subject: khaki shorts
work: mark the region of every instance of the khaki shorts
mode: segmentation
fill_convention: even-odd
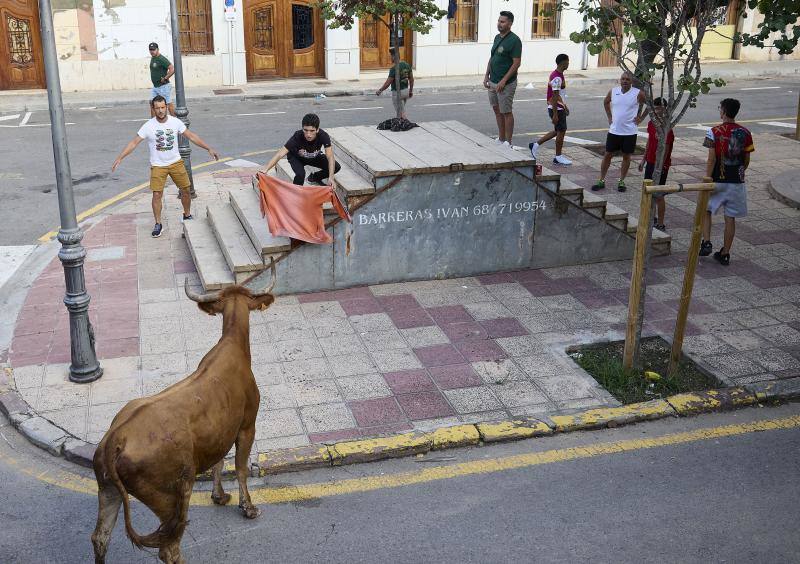
[[[392,92],[392,100],[395,110],[401,113],[405,112],[405,105],[409,98],[409,89],[405,88],[400,90],[400,94],[399,98],[394,95],[394,92]]]
[[[494,107],[498,105],[500,113],[506,114],[512,112],[513,102],[517,85],[517,81],[516,78],[513,82],[507,83],[505,87],[501,93],[496,92],[496,88],[497,84],[490,82],[488,92],[490,104]]]
[[[188,190],[190,187],[190,181],[186,169],[182,160],[177,161],[177,162],[167,166],[151,166],[150,189],[154,192],[162,192],[165,187],[167,177],[171,177],[176,186],[181,190]]]

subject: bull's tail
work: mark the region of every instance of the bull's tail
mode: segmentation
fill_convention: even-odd
[[[117,469],[117,462],[122,452],[121,446],[117,446],[113,457],[107,465],[108,471],[108,475],[114,485],[118,490],[122,498],[125,528],[128,536],[131,541],[137,548],[142,549],[143,547],[160,548],[160,531],[161,527],[151,534],[144,536],[139,535],[133,528],[131,521],[128,493],[123,483],[119,477]]]

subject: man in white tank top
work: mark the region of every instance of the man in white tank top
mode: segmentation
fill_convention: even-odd
[[[626,71],[620,78],[620,86],[616,87],[609,91],[603,102],[610,126],[607,136],[605,150],[598,182],[590,188],[594,191],[605,189],[605,178],[611,163],[614,154],[621,152],[623,157],[617,189],[621,192],[626,191],[625,179],[629,170],[631,157],[635,150],[639,124],[646,116],[647,112],[642,113],[642,109],[645,102],[644,92],[632,86],[632,75]]]

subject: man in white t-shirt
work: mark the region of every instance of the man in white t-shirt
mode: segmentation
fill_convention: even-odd
[[[635,150],[638,132],[638,126],[647,115],[647,111],[641,112],[645,102],[645,96],[644,92],[632,86],[633,77],[630,72],[625,72],[620,76],[619,86],[609,91],[604,100],[604,106],[610,128],[607,136],[605,150],[600,172],[600,179],[590,188],[594,191],[605,189],[605,178],[614,155],[622,152],[622,161],[617,190],[623,193],[626,189],[625,179],[629,170],[631,157]]]
[[[123,150],[112,165],[112,173],[124,158],[128,155],[144,140],[148,141],[151,168],[150,183],[152,194],[152,206],[155,222],[151,237],[160,237],[162,230],[161,216],[163,193],[167,177],[171,177],[180,192],[180,197],[183,207],[183,220],[193,220],[190,210],[191,201],[190,192],[190,180],[178,148],[178,135],[181,134],[201,148],[206,149],[216,161],[220,156],[198,136],[187,129],[183,122],[177,118],[167,114],[167,104],[165,99],[160,95],[153,98],[151,105],[155,115],[140,128],[136,136]]]

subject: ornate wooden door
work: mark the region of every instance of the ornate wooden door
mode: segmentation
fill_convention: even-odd
[[[615,39],[612,40],[615,45],[615,49],[604,49],[598,56],[598,67],[613,67],[617,66],[616,46],[620,44],[622,32],[621,27],[621,23],[618,19],[614,19],[613,26],[615,33]],[[605,6],[610,7],[614,4],[614,0],[602,0],[601,6]]]
[[[250,0],[245,3],[245,38],[247,54],[247,71],[248,79],[257,79],[275,77],[310,76],[322,76],[324,68],[324,27],[315,0]]]
[[[43,88],[45,83],[43,60],[38,14],[38,5],[36,0],[0,0],[0,89],[20,89]]]
[[[359,23],[360,35],[360,60],[361,70],[386,69],[392,65],[390,50],[391,44],[391,35],[387,26],[382,22],[372,18],[362,18]],[[411,33],[401,27],[399,33],[398,40],[401,50],[401,59],[412,65],[412,56]],[[384,19],[389,18],[388,14]]]

